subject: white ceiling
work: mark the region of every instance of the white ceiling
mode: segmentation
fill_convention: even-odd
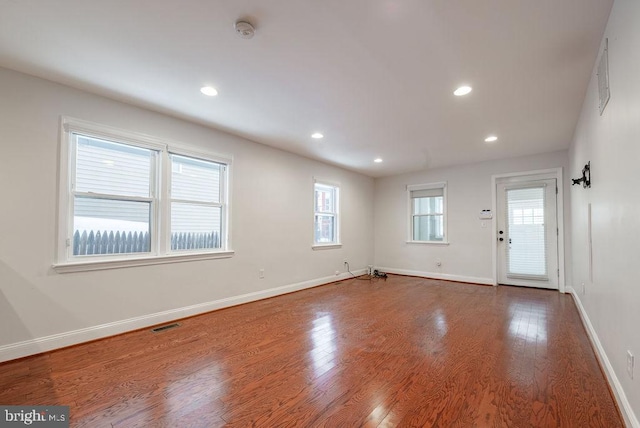
[[[0,65],[241,135],[248,139],[378,177],[401,172],[565,149],[571,139],[613,0],[119,0],[0,0]],[[232,26],[239,17],[249,19],[257,29],[252,40],[238,38]],[[467,97],[454,97],[451,91],[464,82],[475,88]],[[205,84],[218,88],[219,97],[204,97],[198,89]],[[490,146],[482,140],[494,132],[500,139]],[[309,135],[318,130],[326,136],[323,140],[312,140]],[[372,163],[375,156],[385,159],[381,164]]]

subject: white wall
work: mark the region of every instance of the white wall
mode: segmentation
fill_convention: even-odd
[[[603,116],[599,116],[597,77],[594,69],[570,152],[570,169],[572,177],[579,177],[584,165],[591,160],[592,189],[571,188],[573,256],[573,285],[617,379],[635,415],[640,415],[640,182],[638,178],[640,157],[640,3],[636,0],[615,0],[604,38],[609,38],[609,64],[611,97]],[[590,202],[592,207],[593,283],[589,277],[589,258],[587,210]],[[630,379],[626,370],[626,350],[631,350],[636,357],[635,379]]]
[[[492,209],[492,175],[561,167],[566,169],[568,162],[567,151],[443,168],[377,179],[375,185],[375,264],[382,269],[398,272],[410,271],[428,276],[482,283],[493,283],[492,243],[494,239],[490,220],[483,229],[478,215],[482,209]],[[448,235],[449,245],[406,244],[409,219],[406,186],[412,184],[421,184],[447,181]],[[566,210],[568,202],[565,197],[565,219],[569,218]],[[436,266],[436,258],[442,262],[441,268]],[[565,194],[568,189],[565,176]],[[569,239],[565,228],[565,241]],[[566,248],[566,255],[570,254],[570,248]]]
[[[125,320],[165,311],[164,318],[171,319],[217,306],[201,304],[251,293],[260,298],[265,290],[290,285],[307,286],[336,278],[335,270],[344,272],[343,259],[348,259],[353,270],[367,267],[373,260],[373,230],[372,205],[374,184],[371,178],[264,146],[221,132],[12,71],[0,69],[0,194],[3,198],[0,213],[0,360],[161,321],[162,317],[138,319],[136,323],[117,324]],[[59,274],[53,271],[56,229],[59,115],[65,115],[188,144],[194,148],[233,156],[231,234],[235,254],[232,258],[79,273]],[[341,184],[342,249],[313,251],[311,247],[313,236],[312,188],[314,175]],[[188,312],[170,311],[199,304]],[[265,279],[258,279],[259,268],[265,268]],[[25,346],[22,342],[35,340],[39,346]],[[38,340],[52,335],[60,335],[43,342]],[[80,329],[90,329],[79,334],[68,334]],[[219,301],[218,307],[236,300]]]

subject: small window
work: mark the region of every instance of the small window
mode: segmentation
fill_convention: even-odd
[[[63,118],[63,138],[61,142],[59,225],[59,242],[56,268],[60,271],[89,270],[155,263],[160,259],[168,261],[224,257],[233,253],[228,247],[228,229],[226,223],[228,209],[227,180],[230,160],[193,152],[141,135],[75,119]]]
[[[314,245],[339,245],[339,235],[338,231],[339,219],[339,186],[317,182],[314,185]]]
[[[408,190],[410,203],[410,242],[423,242],[446,243],[446,183],[435,183],[437,184],[417,185],[408,186]]]

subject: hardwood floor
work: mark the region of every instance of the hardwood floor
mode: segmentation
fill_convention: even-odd
[[[181,327],[159,333],[139,331],[0,365],[0,403],[7,405],[70,405],[72,426],[93,427],[268,427],[277,426],[376,427],[619,427],[623,424],[570,296],[547,290],[471,285],[391,275],[387,281],[349,280],[182,320]]]

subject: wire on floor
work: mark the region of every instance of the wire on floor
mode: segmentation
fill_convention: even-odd
[[[383,272],[379,272],[378,270],[374,270],[373,273],[370,272],[364,275],[358,276],[351,272],[350,269],[349,263],[345,261],[345,265],[347,266],[347,270],[355,279],[360,280],[366,280],[371,281],[374,279],[384,279],[386,282],[387,276],[387,274]]]

